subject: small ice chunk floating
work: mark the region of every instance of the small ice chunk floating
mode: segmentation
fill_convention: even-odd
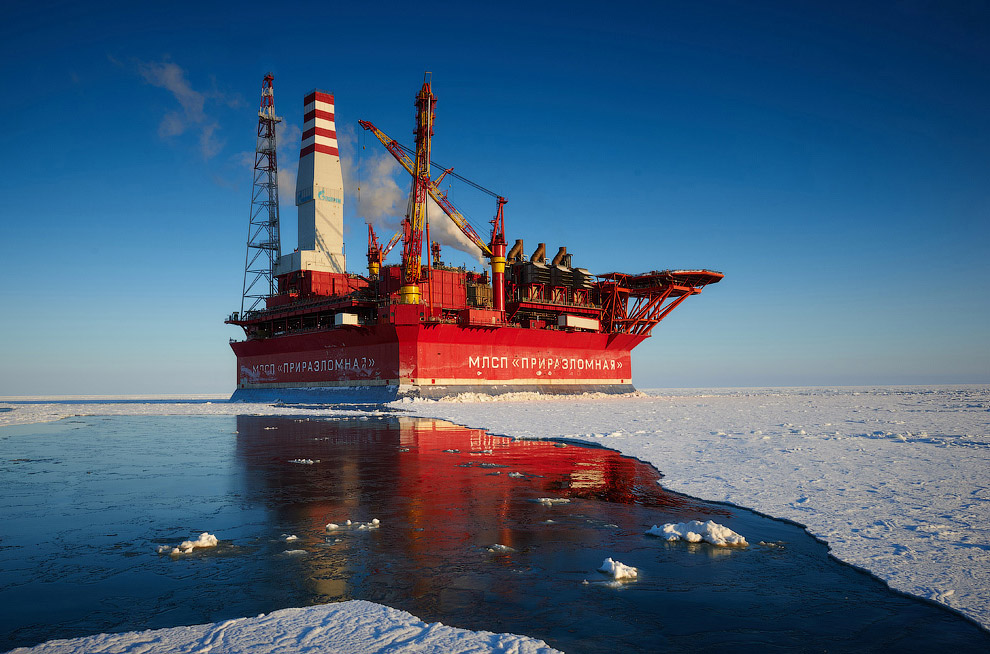
[[[634,580],[638,578],[638,570],[634,567],[626,565],[620,562],[616,561],[609,557],[604,560],[598,571],[610,576],[617,581],[622,580]]]
[[[328,523],[325,528],[327,533],[345,530],[356,530],[360,531],[376,529],[380,528],[380,520],[376,518],[368,522],[363,522],[348,520],[341,524],[332,523]]]
[[[202,532],[200,536],[194,541],[184,541],[174,548],[167,545],[162,545],[156,550],[160,554],[169,554],[173,556],[178,556],[191,553],[194,549],[216,547],[219,541],[216,536],[207,532]]]
[[[683,540],[694,543],[703,541],[716,546],[737,546],[744,547],[749,545],[744,537],[728,528],[711,520],[704,522],[696,520],[682,523],[669,523],[659,526],[653,525],[646,533],[650,535],[660,537],[668,541],[674,541]]]

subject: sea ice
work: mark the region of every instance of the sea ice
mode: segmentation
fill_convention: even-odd
[[[367,530],[378,529],[380,526],[380,520],[376,518],[366,523],[357,521],[347,520],[342,524],[329,523],[325,526],[328,533],[343,530]]]
[[[447,626],[439,622],[426,623],[406,612],[361,600],[299,608],[284,609],[250,618],[235,619],[216,623],[137,632],[104,634],[65,640],[53,640],[33,647],[14,650],[17,654],[107,654],[138,651],[142,654],[230,654],[288,652],[332,652],[336,654],[364,654],[370,652],[415,652],[421,654],[477,653],[488,652],[507,654],[558,654],[543,641],[525,636],[478,631],[474,632]]]
[[[689,522],[679,523],[667,523],[660,527],[653,525],[646,533],[650,535],[657,536],[669,541],[685,540],[691,543],[704,541],[717,546],[747,546],[748,544],[745,538],[730,529],[711,520],[704,522],[694,520]]]
[[[628,566],[611,558],[606,558],[602,564],[598,571],[607,574],[616,580],[635,579],[638,577],[638,571],[635,567]]]
[[[184,541],[175,547],[164,545],[160,546],[156,551],[160,554],[168,554],[175,556],[191,553],[195,548],[205,548],[217,546],[218,540],[215,535],[210,534],[207,532],[203,532],[196,541]]]

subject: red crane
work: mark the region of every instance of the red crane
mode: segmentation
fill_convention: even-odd
[[[380,273],[381,266],[384,259],[399,241],[402,235],[402,230],[396,232],[384,247],[380,246],[376,235],[371,223],[368,223],[369,239],[367,256],[368,260],[369,274],[372,278],[376,278]]]

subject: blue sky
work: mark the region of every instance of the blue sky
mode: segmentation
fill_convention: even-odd
[[[276,109],[284,118],[279,160],[288,189],[297,159],[302,97],[314,87],[333,91],[348,184],[353,190],[360,170],[363,202],[368,203],[382,148],[362,135],[355,121],[367,118],[397,139],[412,142],[413,98],[428,70],[438,99],[434,159],[507,196],[506,236],[572,251],[575,264],[596,272],[705,267],[725,272],[725,280],[684,304],[634,354],[634,381],[641,387],[970,383],[990,383],[990,122],[990,8],[979,2],[822,3],[816,2],[629,3],[356,3],[283,7],[243,2],[234,12],[214,2],[145,9],[130,3],[34,3],[5,12],[6,164],[1,177],[4,264],[0,284],[0,394],[228,392],[234,386],[234,359],[226,342],[240,334],[222,320],[240,306],[257,107],[264,72],[275,74]],[[359,216],[355,194],[349,196],[348,268],[364,268],[365,217],[393,225],[396,215]],[[482,225],[495,205],[454,188],[455,198]],[[283,251],[295,244],[292,195],[283,195]],[[469,257],[448,250],[448,260],[458,264]]]

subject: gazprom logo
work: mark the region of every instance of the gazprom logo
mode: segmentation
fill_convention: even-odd
[[[327,192],[321,188],[317,194],[317,198],[322,201],[335,203],[338,204],[342,204],[342,199],[332,194]]]

